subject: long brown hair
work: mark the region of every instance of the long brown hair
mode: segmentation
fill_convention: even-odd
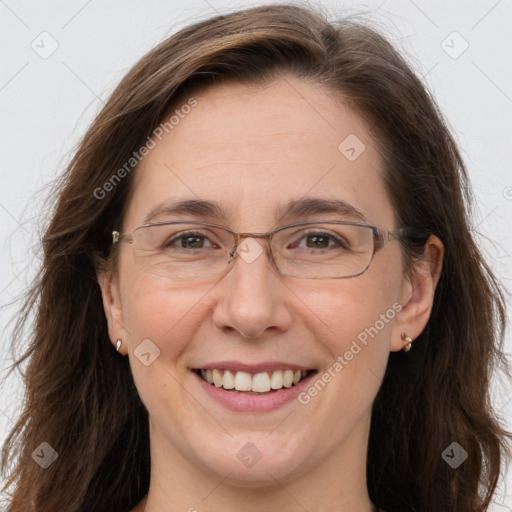
[[[148,415],[137,394],[127,358],[120,357],[110,344],[96,272],[109,262],[112,230],[120,224],[136,166],[113,184],[112,177],[144,143],[178,101],[197,87],[208,87],[225,79],[249,84],[259,84],[289,74],[315,83],[348,102],[371,125],[385,162],[387,189],[396,213],[397,223],[415,228],[419,233],[437,235],[445,245],[445,258],[431,319],[409,354],[393,352],[373,407],[367,464],[367,482],[371,501],[388,512],[427,511],[478,512],[487,510],[498,481],[511,435],[501,427],[490,401],[490,380],[496,367],[509,371],[502,351],[505,319],[502,290],[474,243],[469,215],[471,200],[467,175],[459,151],[431,96],[396,50],[377,31],[349,20],[328,23],[321,13],[302,6],[280,4],[253,8],[199,22],[169,37],[139,61],[120,83],[86,133],[56,189],[53,212],[44,237],[44,260],[37,278],[27,294],[16,328],[14,343],[22,343],[31,313],[36,317],[28,350],[16,361],[15,368],[23,369],[26,392],[23,411],[3,447],[2,468],[7,477],[4,489],[10,496],[9,512],[56,512],[125,511],[136,505],[148,491],[150,475]],[[466,450],[469,458],[455,470],[444,461],[441,454],[454,440]],[[44,441],[57,451],[58,459],[45,470],[35,463],[31,454]],[[424,239],[401,242],[409,262],[420,253]]]

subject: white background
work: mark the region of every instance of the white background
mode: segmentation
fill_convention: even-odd
[[[116,84],[135,62],[160,41],[178,29],[199,19],[243,7],[269,3],[216,0],[190,0],[185,6],[175,0],[116,1],[82,0],[50,0],[45,2],[0,0],[0,139],[1,149],[0,226],[0,303],[6,304],[14,299],[29,281],[39,260],[37,241],[45,185],[61,172],[75,145]],[[334,0],[320,3],[332,18],[364,12],[373,25],[383,30],[402,50],[430,88],[460,143],[470,173],[476,197],[473,219],[475,230],[493,268],[507,288],[511,290],[512,148],[512,74],[510,65],[512,44],[512,0],[455,1],[395,0],[364,2]],[[10,377],[3,385],[0,401],[0,442],[4,439],[19,406],[21,387],[18,380]],[[508,429],[512,431],[512,391],[496,380],[495,404]],[[7,321],[16,313],[13,307],[0,308],[2,376],[12,360],[8,351],[10,326]],[[512,475],[510,469],[491,511],[512,511]],[[59,46],[46,60],[40,57],[30,44],[42,46],[41,38],[45,37],[45,49],[50,48],[51,37],[39,35],[47,31]],[[506,349],[509,354],[512,343],[509,330]]]

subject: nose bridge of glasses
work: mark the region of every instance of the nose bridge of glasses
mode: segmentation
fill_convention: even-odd
[[[240,232],[230,231],[234,239],[234,245],[230,253],[230,260],[234,257],[237,252],[238,248],[246,239],[251,238],[263,238],[266,242],[266,251],[270,261],[273,262],[273,257],[271,247],[271,240],[274,232],[268,232],[264,233],[260,232],[256,232],[252,233],[248,232]]]

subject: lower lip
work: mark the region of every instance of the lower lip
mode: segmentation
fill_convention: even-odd
[[[200,385],[205,392],[218,403],[230,410],[238,412],[266,412],[274,410],[296,399],[299,394],[308,387],[310,379],[318,372],[313,372],[296,385],[289,388],[283,388],[269,394],[263,394],[260,396],[254,394],[248,395],[228,391],[209,383],[204,380],[194,371],[192,371],[193,376],[198,380]]]

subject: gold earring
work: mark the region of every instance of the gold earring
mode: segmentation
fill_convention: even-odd
[[[122,344],[122,340],[120,339],[119,338],[116,342],[116,349],[118,353]]]
[[[401,338],[402,340],[407,342],[407,343],[403,348],[404,352],[409,352],[412,346],[412,342],[413,340],[404,332],[401,333]]]

